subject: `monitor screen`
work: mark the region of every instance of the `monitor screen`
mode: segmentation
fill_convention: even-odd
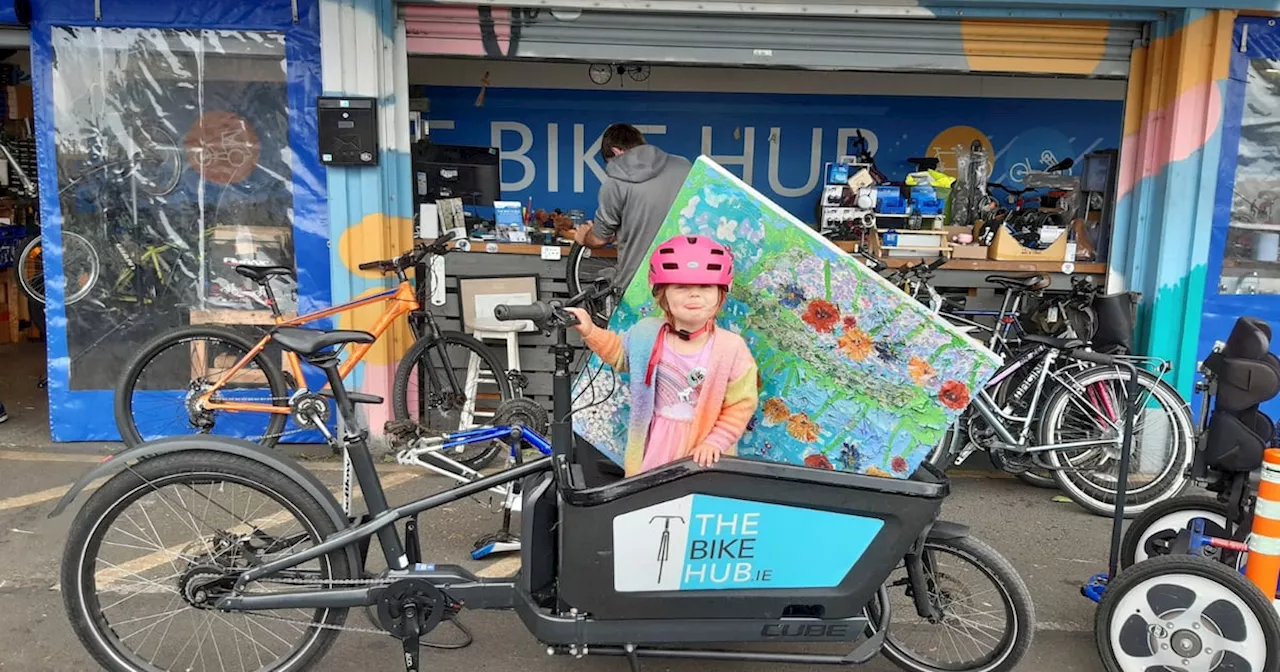
[[[465,212],[480,219],[493,220],[493,203],[501,199],[500,157],[497,148],[420,143],[420,148],[415,152],[413,161],[419,202],[429,202],[449,198],[461,198]]]

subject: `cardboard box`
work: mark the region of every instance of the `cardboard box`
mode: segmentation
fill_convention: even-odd
[[[1011,261],[1052,262],[1067,261],[1068,243],[1068,235],[1062,235],[1051,245],[1047,249],[1039,250],[1025,247],[1015,240],[1005,227],[1000,227],[992,244],[989,249],[989,258],[994,260]],[[1074,248],[1072,254],[1074,262]]]
[[[989,248],[984,246],[976,245],[953,245],[951,249],[953,259],[967,259],[984,260],[988,258]]]

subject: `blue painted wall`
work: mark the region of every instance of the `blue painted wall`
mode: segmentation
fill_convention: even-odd
[[[580,208],[592,215],[600,182],[594,168],[603,171],[598,152],[587,151],[610,123],[622,121],[640,126],[665,126],[665,133],[648,133],[650,143],[692,159],[705,151],[704,135],[709,135],[710,154],[739,176],[746,178],[745,157],[750,153],[750,184],[805,221],[813,219],[823,163],[850,149],[839,144],[841,130],[868,129],[875,142],[877,165],[893,180],[913,169],[907,158],[930,155],[933,145],[951,149],[957,137],[968,143],[975,133],[958,127],[976,128],[997,157],[992,180],[1015,185],[1028,168],[1040,171],[1056,160],[1120,145],[1123,109],[1121,101],[830,95],[784,95],[487,88],[482,106],[476,107],[478,87],[418,87],[413,95],[430,99],[431,138],[435,143],[498,146],[503,152],[504,197],[525,202],[532,197],[535,208]],[[819,176],[801,196],[791,191],[805,187],[811,174]],[[748,129],[754,129],[754,144],[747,148]]]

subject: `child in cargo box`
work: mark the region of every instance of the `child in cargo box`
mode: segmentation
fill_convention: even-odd
[[[594,326],[584,310],[571,309],[579,319],[578,329],[586,345],[617,371],[631,371],[632,412],[623,465],[627,477],[688,457],[705,467],[717,462],[722,454],[733,454],[758,404],[757,366],[744,340],[732,331],[716,329],[715,320],[728,295],[733,276],[733,256],[728,248],[707,237],[681,235],[659,244],[649,260],[649,284],[665,317],[642,320],[623,335]]]

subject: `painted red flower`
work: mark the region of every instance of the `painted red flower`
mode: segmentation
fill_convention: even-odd
[[[907,471],[908,465],[907,461],[901,456],[895,456],[891,461],[891,466],[894,471],[898,473],[904,473]]]
[[[825,333],[830,333],[840,319],[839,309],[830,302],[820,299],[815,299],[809,303],[808,307],[802,319],[816,330]]]
[[[954,410],[962,410],[970,403],[970,394],[966,385],[960,381],[952,380],[948,380],[941,387],[938,396],[941,402],[946,406]]]
[[[846,331],[851,330],[856,328],[858,324],[856,317],[851,315],[848,315],[843,318],[843,326]]]
[[[832,464],[824,454],[812,454],[804,457],[804,464],[806,467],[830,470],[835,470]]]

